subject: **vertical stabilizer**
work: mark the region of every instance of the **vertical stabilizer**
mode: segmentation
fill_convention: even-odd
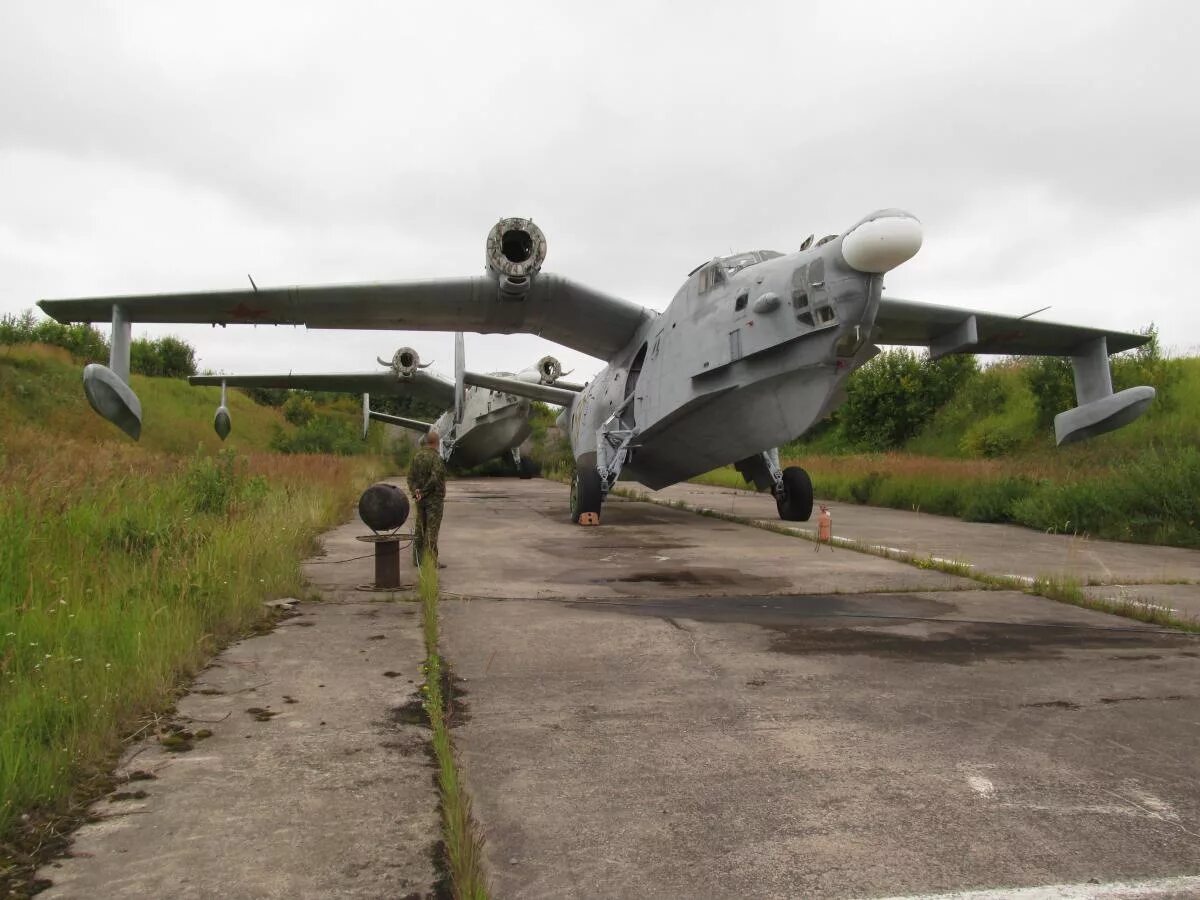
[[[465,388],[464,380],[465,374],[465,344],[463,332],[455,332],[455,339],[454,363],[455,371],[454,420],[455,425],[461,424],[464,412]]]

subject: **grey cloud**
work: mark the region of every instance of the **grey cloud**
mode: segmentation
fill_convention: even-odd
[[[0,149],[40,155],[63,170],[103,172],[108,165],[155,181],[165,195],[217,197],[247,240],[239,248],[215,241],[194,209],[160,210],[153,229],[178,236],[159,263],[138,259],[138,247],[106,246],[104,228],[80,221],[88,202],[136,236],[136,191],[126,208],[81,186],[78,195],[0,222],[49,248],[64,233],[108,254],[113,289],[166,289],[154,279],[198,279],[197,287],[227,286],[251,267],[263,283],[435,276],[479,271],[484,233],[499,215],[532,215],[548,230],[552,269],[661,308],[696,262],[733,249],[794,246],[808,234],[837,232],[871,209],[899,204],[921,216],[933,236],[971,232],[974,259],[939,263],[928,292],[963,288],[974,276],[1032,293],[1038,272],[1098,238],[1200,204],[1200,108],[1191,100],[1200,14],[1190,2],[930,4],[768,3],[727,7],[627,2],[582,11],[557,4],[412,6],[372,4],[206,4],[203,10],[155,3],[74,6],[11,2],[0,8],[0,80],[17,88],[0,93]],[[999,204],[1000,222],[980,215],[979,204],[1033,193],[1058,210],[1057,223],[1024,220],[1010,205]],[[23,279],[66,279],[72,263],[25,265]],[[27,305],[49,286],[21,300],[0,288],[3,306]],[[37,185],[5,185],[4,191],[37,191]]]

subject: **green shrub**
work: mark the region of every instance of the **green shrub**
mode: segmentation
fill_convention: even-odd
[[[1103,477],[1062,483],[1045,483],[1013,504],[1013,520],[1032,527],[1055,533],[1084,533],[1099,537],[1200,547],[1200,450],[1192,447],[1171,453],[1153,450],[1132,461],[1115,467]]]
[[[239,459],[235,450],[226,448],[209,457],[198,450],[185,473],[184,482],[188,501],[193,512],[223,515],[229,515],[239,503],[254,502],[267,488],[261,478],[251,478],[246,474],[244,461]]]
[[[316,414],[289,436],[282,428],[277,428],[270,442],[271,449],[284,453],[327,453],[339,455],[355,455],[363,452],[365,446],[356,427],[345,419],[329,415]]]
[[[1014,508],[1016,504],[1031,493],[1035,487],[1034,483],[1027,479],[1017,478],[1005,478],[992,482],[983,482],[971,485],[962,498],[961,507],[958,514],[967,521],[1003,523],[1015,521]]]
[[[38,343],[65,348],[78,361],[86,363],[108,363],[110,342],[97,330],[89,324],[64,325],[48,318],[38,319],[30,309],[19,315],[6,315],[0,318],[0,345]],[[197,373],[194,348],[181,339],[169,336],[155,339],[138,338],[131,342],[130,369],[132,373],[155,377],[170,377],[183,378]]]
[[[283,404],[282,411],[285,419],[290,423],[297,426],[304,426],[311,422],[316,412],[315,404],[311,398],[299,393],[292,393]]]
[[[0,318],[0,345],[8,345],[28,343],[40,343],[64,348],[78,360],[85,363],[107,363],[109,354],[108,342],[101,333],[88,324],[63,325],[49,318],[38,319],[31,309],[17,315],[5,315]]]
[[[905,349],[894,349],[883,352],[854,373],[847,381],[847,399],[836,415],[841,429],[849,443],[862,450],[881,451],[897,447],[917,434],[929,419],[979,368],[973,356],[949,356],[935,361]]]
[[[155,377],[165,377],[184,378],[197,374],[194,348],[178,338],[168,336],[156,339],[136,339],[132,341],[130,367],[132,373]]]

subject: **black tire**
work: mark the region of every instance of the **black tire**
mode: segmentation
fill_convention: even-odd
[[[791,466],[784,469],[782,473],[783,487],[776,494],[777,507],[780,518],[786,521],[808,521],[811,516],[814,502],[812,482],[807,472],[803,468]]]
[[[587,513],[600,513],[603,498],[600,475],[596,469],[591,467],[580,467],[572,478],[571,493],[571,521],[577,524],[582,514]]]
[[[519,463],[517,467],[518,474],[521,479],[531,479],[540,475],[540,467],[530,456],[522,455]]]

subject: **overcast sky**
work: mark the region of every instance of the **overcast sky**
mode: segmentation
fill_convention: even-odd
[[[840,232],[875,208],[902,206],[923,220],[927,234],[921,254],[887,277],[890,295],[1020,314],[1051,304],[1044,318],[1134,330],[1155,321],[1167,347],[1200,352],[1200,308],[1193,276],[1200,225],[1200,3],[1022,2],[537,3],[74,2],[6,0],[0,6],[0,312],[20,312],[42,298],[243,287],[250,272],[260,286],[478,274],[486,232],[502,216],[531,216],[549,238],[547,269],[661,310],[692,267],[713,256],[744,249],[794,250],[807,235]],[[364,370],[406,343],[451,372],[451,339],[441,334],[140,326],[137,334],[178,333],[197,347],[202,367],[231,372]],[[602,363],[529,336],[468,336],[468,365],[477,369],[520,369],[550,351],[586,377]]]

